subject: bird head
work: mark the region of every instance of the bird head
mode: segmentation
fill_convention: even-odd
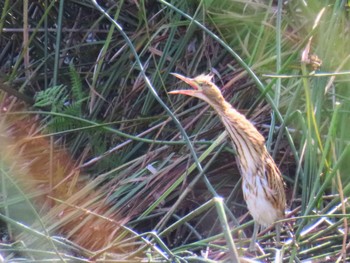
[[[169,94],[181,94],[190,96],[198,98],[207,102],[212,105],[223,103],[224,99],[219,88],[212,82],[212,75],[200,75],[194,78],[189,78],[176,73],[170,73],[173,75],[183,81],[189,85],[194,89],[190,90],[178,90],[170,91]]]

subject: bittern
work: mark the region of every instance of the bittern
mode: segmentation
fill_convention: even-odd
[[[194,90],[177,90],[169,92],[171,94],[182,94],[198,98],[206,102],[215,110],[227,131],[236,151],[236,159],[242,178],[242,190],[248,209],[254,220],[254,229],[249,249],[252,251],[255,250],[255,243],[260,226],[266,227],[273,224],[278,220],[284,217],[286,199],[284,189],[285,185],[280,171],[266,148],[264,138],[249,120],[230,105],[224,98],[220,90],[212,81],[212,77],[208,75],[201,75],[194,78],[185,77],[179,74],[173,73],[173,75],[191,86]],[[279,224],[276,224],[277,242],[279,242],[280,228]]]

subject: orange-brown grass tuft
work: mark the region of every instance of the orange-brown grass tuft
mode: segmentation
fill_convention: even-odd
[[[61,145],[50,137],[45,135],[38,119],[35,115],[18,112],[24,110],[26,106],[8,97],[1,102],[0,123],[0,160],[3,167],[7,167],[8,174],[16,185],[18,185],[34,206],[40,217],[30,216],[25,223],[39,229],[38,220],[42,221],[50,234],[60,235],[90,252],[92,257],[95,251],[103,250],[103,252],[124,253],[130,252],[131,247],[124,246],[127,251],[121,249],[119,245],[129,236],[121,226],[127,222],[129,218],[119,218],[105,200],[106,195],[99,191],[95,182],[81,179],[79,165]],[[23,222],[23,215],[34,214],[29,207],[23,204],[19,206],[13,206],[13,211],[19,212],[19,221]],[[26,235],[21,231],[13,239],[22,238]],[[22,208],[27,207],[28,211]]]

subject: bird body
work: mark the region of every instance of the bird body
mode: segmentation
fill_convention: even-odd
[[[168,92],[171,94],[182,94],[195,97],[205,101],[212,106],[218,115],[229,135],[236,151],[236,158],[242,177],[242,190],[248,209],[256,223],[266,227],[273,224],[279,219],[283,218],[285,209],[286,200],[285,196],[283,179],[279,170],[273,159],[267,151],[264,138],[249,120],[235,109],[223,97],[220,90],[211,80],[211,76],[205,75],[201,75],[195,78],[188,78],[178,74],[172,74],[182,80],[191,86],[194,90],[179,90]],[[253,240],[255,244],[254,235],[256,235],[259,227],[254,227]],[[253,244],[249,247],[253,250]]]

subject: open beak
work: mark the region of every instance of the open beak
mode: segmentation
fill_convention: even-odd
[[[196,94],[201,92],[197,83],[191,78],[186,77],[182,75],[175,73],[169,73],[183,81],[192,87],[195,90],[176,90],[168,92],[170,94],[181,94],[191,96],[196,96]]]

